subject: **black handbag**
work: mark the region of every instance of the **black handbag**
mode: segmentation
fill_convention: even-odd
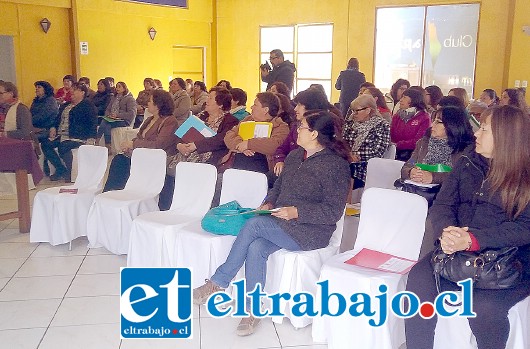
[[[442,251],[441,247],[437,247],[433,253],[431,258],[431,262],[438,292],[440,292],[440,276],[455,283],[469,278],[473,279],[473,287],[481,289],[505,289],[515,287],[521,280],[523,272],[523,267],[521,261],[517,259],[518,247],[509,247],[498,249],[489,249],[478,252],[460,251],[451,254],[447,254]]]
[[[401,179],[395,180],[394,186],[399,189],[403,191],[411,193],[422,196],[426,199],[428,203],[428,207],[431,207],[442,185],[438,185],[433,187],[428,187],[418,186],[411,183],[406,183]]]

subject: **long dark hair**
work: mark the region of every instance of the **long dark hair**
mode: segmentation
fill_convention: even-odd
[[[397,92],[399,88],[403,85],[406,85],[408,89],[411,86],[409,81],[405,79],[401,79],[400,77],[392,86],[390,92],[390,94],[394,101],[394,104],[396,104],[400,101],[397,98]]]
[[[46,81],[36,81],[34,84],[35,87],[40,86],[44,89],[45,98],[46,97],[53,96],[54,94],[54,89],[50,83]],[[38,97],[34,98],[37,99],[38,99]]]
[[[440,118],[445,128],[448,144],[451,148],[453,154],[464,150],[469,145],[475,143],[475,137],[470,123],[466,111],[462,108],[452,106],[448,106],[442,108],[435,113],[441,116]]]
[[[342,138],[340,133],[337,132],[334,115],[326,111],[320,111],[316,112],[308,113],[310,115],[304,116],[310,130],[318,132],[317,140],[319,144],[334,151],[343,158],[348,161],[350,160],[350,150]]]
[[[424,110],[426,109],[426,105],[424,99],[423,93],[416,89],[409,88],[403,92],[403,96],[407,96],[411,99],[410,106],[412,107],[416,107],[417,109]]]
[[[490,169],[488,175],[488,179],[491,184],[492,191],[500,194],[503,206],[508,216],[512,219],[517,217],[523,212],[530,202],[530,144],[527,137],[530,133],[530,120],[523,110],[516,107],[507,105],[507,106],[496,107],[490,108],[491,112],[491,116],[487,116],[484,121],[491,117],[491,126],[494,144]]]

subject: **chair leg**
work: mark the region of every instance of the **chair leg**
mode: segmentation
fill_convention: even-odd
[[[69,251],[73,250],[72,249],[72,241],[70,241],[69,244]]]

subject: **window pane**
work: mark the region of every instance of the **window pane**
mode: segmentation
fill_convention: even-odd
[[[297,77],[300,79],[331,79],[332,53],[312,54],[302,54],[298,53]]]
[[[332,88],[331,80],[312,80],[298,79],[297,82],[297,93],[301,91],[305,90],[310,87],[311,84],[320,84],[323,86],[327,96],[328,100],[330,100]]]
[[[310,26],[300,26],[298,29],[298,52],[332,52],[332,47],[333,25],[312,25]]]
[[[274,49],[280,49],[285,52],[293,52],[294,48],[294,27],[261,27],[261,52],[269,52]]]
[[[467,5],[427,6],[427,29],[424,53],[424,67],[423,86],[438,85],[446,95],[451,88],[458,87],[466,88],[471,97],[473,90],[473,83],[479,13],[479,4],[468,4]]]
[[[375,74],[374,84],[383,91],[388,91],[393,83],[399,78],[403,78],[409,80],[412,85],[419,85],[421,64],[423,31],[424,7],[407,7],[403,8],[385,8],[377,10],[376,43]]]

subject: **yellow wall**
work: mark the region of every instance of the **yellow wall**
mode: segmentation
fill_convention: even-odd
[[[79,61],[79,73],[90,78],[94,87],[98,79],[112,75],[116,81],[124,81],[135,96],[143,87],[143,79],[148,76],[162,81],[166,90],[168,85],[168,79],[173,73],[173,59],[172,46],[180,45],[205,46],[207,51],[207,86],[212,84],[212,66],[211,62],[212,48],[210,36],[212,17],[212,0],[189,0],[189,10],[111,0],[76,0],[76,57]],[[89,55],[79,55],[79,41],[88,41]],[[153,26],[157,32],[154,42],[149,38],[147,30]]]
[[[365,73],[368,81],[373,78],[373,60],[375,37],[375,24],[376,8],[391,6],[468,3],[473,1],[459,0],[448,1],[402,0],[335,0],[321,1],[293,0],[289,1],[277,0],[261,2],[258,9],[255,2],[244,0],[219,0],[217,5],[218,37],[218,77],[230,80],[234,86],[240,86],[248,91],[250,97],[259,90],[258,56],[259,52],[259,25],[285,25],[299,23],[313,23],[332,22],[334,26],[332,79],[336,79],[340,71],[344,69],[349,57],[357,57],[360,61],[360,69]],[[485,88],[493,88],[499,91],[507,84],[508,71],[524,69],[528,72],[529,67],[515,69],[513,65],[523,66],[524,54],[512,59],[510,64],[508,58],[510,45],[507,40],[511,26],[509,10],[512,0],[476,0],[481,4],[476,69],[475,90],[480,91]],[[517,0],[517,11],[525,14],[517,14],[521,22],[528,21],[530,0]],[[511,45],[523,52],[528,52],[528,36],[524,47],[515,37]],[[332,101],[338,100],[339,92],[334,90],[332,96]],[[517,72],[522,78],[524,74]],[[507,61],[506,66],[502,63]]]
[[[530,0],[517,0],[515,6],[515,12],[513,22],[511,41],[511,54],[509,57],[509,72],[506,87],[513,87],[515,80],[526,81],[530,82],[530,65],[528,59],[530,51],[530,35],[525,34],[522,30],[523,25],[530,26]],[[526,101],[530,104],[530,88],[527,87]]]
[[[20,95],[23,102],[29,105],[34,96],[34,88],[33,83],[38,80],[46,80],[56,87],[62,86],[62,76],[72,73],[72,57],[70,25],[70,1],[55,1],[53,6],[44,6],[48,1],[35,0],[36,5],[25,4],[29,1],[6,1],[0,0],[0,10],[2,22],[0,29],[0,35],[14,36],[16,73],[17,77],[16,83],[20,91]],[[49,31],[46,35],[40,27],[39,22],[44,17],[48,18],[52,24]]]

